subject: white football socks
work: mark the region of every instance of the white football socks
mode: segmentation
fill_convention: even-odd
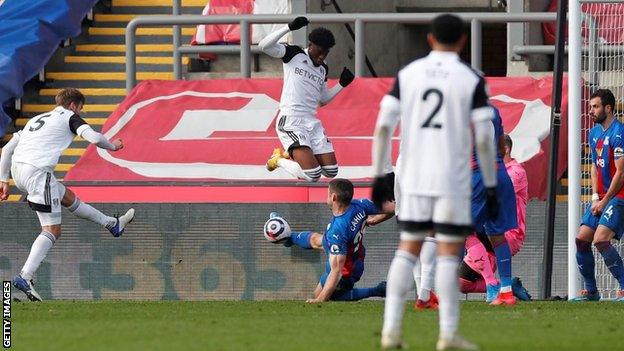
[[[277,164],[278,162],[278,166],[283,168],[284,169],[289,173],[295,177],[299,179],[304,179],[310,181],[312,181],[304,172],[300,165],[296,162],[292,160],[284,158],[279,158]]]
[[[437,241],[431,237],[427,237],[423,243],[420,255],[421,271],[421,285],[418,286],[418,298],[423,301],[428,301],[430,297],[430,293],[433,288],[435,273],[435,268],[437,252]]]
[[[99,224],[107,229],[116,224],[116,218],[108,216],[86,203],[81,202],[77,197],[75,201],[70,207],[69,205],[68,210],[76,216],[80,218],[89,220],[95,223]]]
[[[416,256],[416,259],[413,270],[413,275],[416,286],[416,291],[418,292],[421,286],[421,265],[420,258]]]
[[[400,333],[404,310],[405,295],[413,286],[413,267],[418,257],[406,251],[397,250],[390,266],[387,278],[387,283],[384,314],[384,320],[382,334]]]
[[[20,273],[21,277],[27,280],[31,280],[34,274],[39,267],[41,263],[45,258],[48,252],[53,246],[56,240],[53,234],[43,231],[35,240],[32,245],[29,255]]]
[[[456,333],[458,329],[459,319],[459,290],[458,275],[459,257],[455,256],[438,256],[435,278],[436,289],[439,301],[439,307],[440,339],[447,339],[452,338]]]

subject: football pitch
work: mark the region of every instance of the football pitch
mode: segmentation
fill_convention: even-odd
[[[12,308],[12,349],[17,350],[341,350],[378,350],[383,308],[383,301],[370,301],[354,303],[328,303],[320,305],[310,305],[297,301],[272,301],[192,302],[172,301],[150,302],[106,301],[94,302],[49,301],[41,303],[14,302]],[[483,350],[611,350],[621,347],[621,321],[624,314],[624,304],[612,302],[587,303],[545,302],[522,303],[514,307],[491,307],[482,302],[463,302],[462,307],[461,330],[464,335],[481,346]],[[434,350],[437,333],[437,311],[414,311],[410,305],[405,314],[404,335],[409,350]]]

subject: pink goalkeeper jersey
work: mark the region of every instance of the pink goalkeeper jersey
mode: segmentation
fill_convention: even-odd
[[[526,172],[522,165],[520,165],[514,158],[510,162],[506,163],[506,169],[512,181],[516,197],[517,213],[517,218],[518,228],[510,230],[506,233],[512,234],[518,241],[523,242],[525,238],[526,216],[526,209],[528,198],[528,182]]]

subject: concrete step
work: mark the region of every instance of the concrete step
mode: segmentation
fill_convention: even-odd
[[[135,36],[135,43],[140,45],[157,44],[171,44],[173,40],[172,34],[162,33],[164,34],[141,35]],[[125,44],[125,34],[117,34],[107,35],[101,34],[103,35],[89,35],[89,44]],[[182,44],[190,44],[192,40],[192,33],[189,35],[182,35],[180,40]],[[108,29],[116,29],[114,28],[105,28]]]
[[[88,81],[126,81],[126,76],[125,72],[82,72],[45,72],[46,79],[53,79],[57,81],[62,80],[75,81],[79,81],[83,80]],[[173,72],[137,72],[137,79],[142,80],[160,79],[161,80],[169,80],[173,78]]]
[[[107,88],[105,89],[115,88],[119,89],[121,88],[125,88],[125,81],[119,80],[54,80],[48,80],[45,84],[45,88],[51,88],[49,89],[59,88],[74,87],[79,89],[94,88]]]
[[[112,63],[125,65],[126,61],[125,55],[121,55],[119,56],[67,56],[63,59],[65,63],[98,63],[96,64],[105,63]],[[137,64],[154,65],[159,65],[164,64],[173,65],[173,56],[162,57],[136,56],[136,60]],[[189,61],[189,57],[182,57],[182,64],[187,65]]]
[[[102,62],[97,64],[91,63],[66,63],[63,67],[63,71],[68,73],[73,72],[126,72],[126,63],[112,63]],[[136,72],[173,72],[173,64],[136,64]]]
[[[87,32],[91,37],[108,36],[125,36],[126,31],[125,28],[115,27],[90,27]],[[164,36],[171,37],[173,34],[173,27],[139,27],[136,32],[137,37],[148,36]],[[195,33],[195,27],[181,27],[181,35],[184,37],[192,37]]]
[[[86,101],[84,106],[93,104],[98,105],[116,105],[122,102],[125,97],[125,89],[118,89],[122,91],[124,95],[91,95],[85,94]],[[38,96],[33,96],[28,98],[28,103],[31,104],[55,105],[54,95],[40,95]],[[96,111],[90,111],[87,113],[94,112]]]
[[[87,55],[100,56],[106,53],[113,53],[114,56],[125,55],[126,49],[125,44],[79,44],[75,47],[77,55]],[[136,47],[136,52],[141,54],[139,56],[147,56],[147,54],[166,56],[172,56],[172,44],[138,44]]]
[[[107,103],[108,104],[112,103],[117,104],[121,102],[126,96],[126,90],[119,88],[115,89],[95,88],[86,88],[81,90],[86,99],[86,104],[96,103],[97,104]],[[39,95],[32,98],[34,102],[40,103],[55,104],[54,97],[59,93],[61,89],[39,89]]]

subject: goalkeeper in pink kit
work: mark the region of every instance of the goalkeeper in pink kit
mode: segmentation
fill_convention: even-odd
[[[460,288],[463,293],[486,293],[486,285],[495,286],[499,284],[494,274],[496,267],[496,258],[490,242],[484,234],[481,238],[477,235],[470,235],[465,242],[466,254],[460,267]],[[512,256],[519,252],[523,245],[525,237],[526,219],[526,208],[528,197],[528,183],[526,173],[523,167],[514,159],[510,155],[513,143],[509,135],[505,135],[505,166],[513,185],[516,199],[518,227],[505,232],[505,236],[510,248]],[[522,300],[529,300],[531,297],[521,284],[517,277],[512,279],[512,289],[515,296]],[[496,296],[487,296],[488,300],[492,300]]]

